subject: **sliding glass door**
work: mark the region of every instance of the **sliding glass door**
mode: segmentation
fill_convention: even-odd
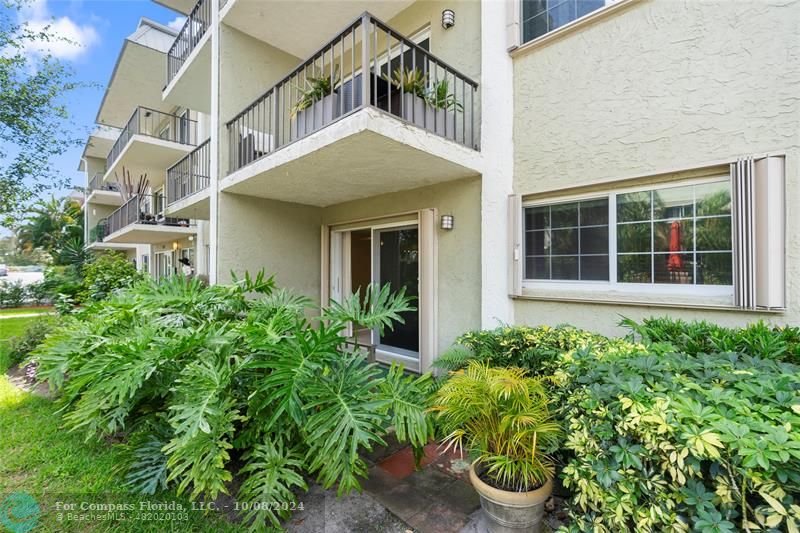
[[[382,286],[388,283],[393,291],[398,291],[404,288],[407,295],[414,298],[414,307],[418,307],[419,287],[419,244],[417,227],[405,227],[407,228],[375,230],[374,249],[376,256],[373,280]],[[403,312],[404,323],[397,323],[393,330],[386,329],[382,334],[376,331],[378,349],[392,352],[409,357],[418,358],[419,348],[419,316],[418,311]]]

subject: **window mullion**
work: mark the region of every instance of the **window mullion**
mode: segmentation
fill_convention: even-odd
[[[608,217],[609,228],[608,237],[609,241],[608,245],[609,261],[609,280],[610,284],[615,286],[617,283],[617,216],[616,218],[617,211],[616,207],[617,193],[610,193],[608,205],[609,210]]]

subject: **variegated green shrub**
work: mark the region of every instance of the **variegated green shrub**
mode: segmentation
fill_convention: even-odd
[[[697,531],[712,532],[784,528],[794,532],[800,524],[800,428],[800,367],[735,353],[690,356],[682,353],[660,353],[652,347],[630,345],[629,349],[605,351],[579,350],[565,356],[558,374],[568,436],[564,447],[574,454],[562,470],[562,483],[574,493],[571,513],[573,530],[618,531]]]

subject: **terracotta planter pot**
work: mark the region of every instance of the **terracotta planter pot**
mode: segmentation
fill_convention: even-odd
[[[475,471],[474,464],[470,469],[470,479],[473,486],[479,495],[482,507],[487,518],[487,525],[490,533],[539,533],[544,513],[544,507],[545,503],[552,493],[553,485],[552,480],[548,480],[541,488],[527,492],[514,492],[506,491],[492,487],[481,480]]]

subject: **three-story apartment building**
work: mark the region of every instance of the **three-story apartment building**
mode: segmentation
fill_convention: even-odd
[[[505,323],[569,323],[612,334],[621,315],[635,318],[660,313],[738,324],[760,319],[796,323],[800,313],[800,287],[795,280],[800,247],[791,228],[797,225],[800,106],[796,88],[800,80],[800,3],[652,0],[561,0],[330,2],[227,0],[160,0],[188,17],[179,33],[144,19],[123,46],[82,161],[90,184],[86,221],[95,247],[124,248],[154,275],[168,275],[182,256],[212,283],[229,281],[230,273],[267,269],[279,282],[322,303],[347,295],[372,282],[389,283],[417,297],[417,310],[392,332],[363,331],[362,341],[376,345],[378,358],[421,371],[463,331]]]

